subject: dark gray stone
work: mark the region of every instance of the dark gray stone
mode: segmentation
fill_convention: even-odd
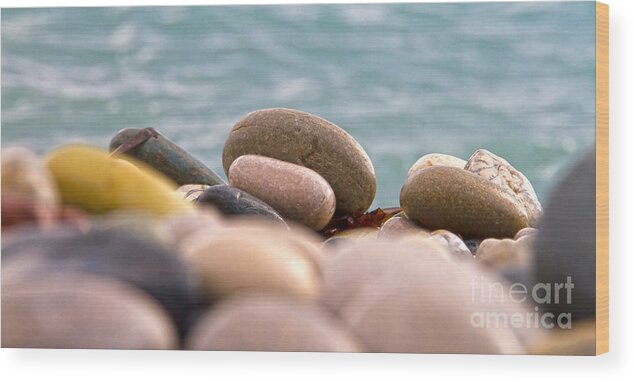
[[[263,201],[239,189],[225,185],[216,185],[210,187],[200,195],[196,202],[198,204],[205,204],[212,205],[225,215],[236,215],[257,216],[266,218],[284,223],[284,221],[277,211]]]

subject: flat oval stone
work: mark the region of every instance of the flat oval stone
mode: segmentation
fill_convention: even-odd
[[[327,181],[316,172],[306,167],[259,155],[245,155],[238,158],[231,164],[228,176],[230,185],[239,189],[243,190],[265,202],[281,214],[283,218],[297,222],[311,229],[318,231],[327,225],[335,212],[335,195]]]
[[[461,169],[443,166],[433,166],[418,171],[408,178],[401,191],[400,198],[401,205],[408,218],[427,228],[434,230],[445,229],[459,234],[467,238],[502,237],[513,237],[518,230],[528,226],[528,219],[524,209],[512,196],[505,192],[498,186],[481,177]]]
[[[426,168],[432,166],[448,166],[463,169],[467,162],[464,160],[454,156],[440,153],[431,153],[423,156],[416,161],[409,170],[407,176],[410,177],[414,173],[420,169]]]
[[[247,192],[228,185],[216,185],[208,188],[196,199],[196,204],[201,205],[209,205],[213,206],[219,211],[225,215],[232,216],[247,216],[260,217],[269,219],[284,223],[284,220],[276,210],[263,201]]]
[[[223,157],[224,170],[228,174],[229,168],[235,159],[246,154],[253,154],[270,157],[307,167],[318,173],[329,183],[335,194],[337,210],[343,213],[361,213],[366,211],[373,202],[376,191],[376,178],[374,169],[368,156],[356,140],[345,131],[332,123],[309,113],[290,109],[276,108],[255,111],[247,115],[234,126],[224,146]]]
[[[12,236],[10,240],[2,244],[2,278],[36,279],[46,274],[62,274],[67,277],[76,274],[90,274],[118,279],[141,289],[163,306],[170,314],[181,334],[185,333],[198,311],[201,293],[196,279],[176,253],[154,242],[143,239],[122,230],[103,230],[93,229],[85,234],[71,229],[56,229],[51,231],[34,230],[21,236]]]
[[[188,340],[187,349],[202,350],[218,350],[231,351],[235,350],[256,351],[280,351],[361,352],[362,348],[352,333],[337,319],[314,304],[281,297],[261,295],[252,295],[225,300],[214,306],[208,313],[201,317]]]
[[[224,184],[224,181],[212,170],[200,161],[158,132],[144,142],[126,152],[122,157],[131,156],[145,163],[166,176],[179,185],[192,184],[204,184],[209,185]],[[115,150],[124,143],[139,134],[143,130],[136,128],[127,128],[122,130],[113,137],[109,147],[111,152]]]
[[[525,313],[529,310],[518,304],[500,302],[497,294],[483,305],[472,300],[474,279],[487,285],[487,281],[497,282],[470,262],[454,260],[434,239],[428,238],[419,242],[406,242],[402,240],[380,240],[375,242],[359,241],[354,245],[335,247],[335,252],[327,256],[324,265],[324,283],[321,302],[348,325],[357,335],[365,348],[372,352],[435,353],[523,353],[524,349],[518,334],[511,327],[483,328],[473,325],[472,316],[480,311],[494,311],[502,314]]]
[[[197,273],[209,299],[251,292],[266,293],[290,296],[299,299],[314,299],[318,293],[320,280],[320,267],[316,259],[320,257],[317,246],[299,243],[300,238],[296,239],[291,238],[296,232],[287,229],[243,226],[235,226],[198,232],[183,243],[182,256]]]
[[[2,279],[2,346],[15,348],[140,349],[178,349],[178,338],[172,322],[162,308],[143,292],[115,279],[91,275],[69,274],[62,276],[53,276],[44,274],[38,278],[21,281]]]
[[[484,149],[478,149],[470,158],[464,167],[464,169],[484,178],[497,185],[510,195],[514,197],[524,208],[529,220],[529,225],[534,227],[543,213],[542,207],[530,182],[524,175],[513,167],[504,159]]]

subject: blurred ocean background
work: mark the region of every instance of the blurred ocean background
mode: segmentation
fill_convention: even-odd
[[[1,17],[2,49],[2,146],[26,144],[41,153],[68,141],[83,141],[106,147],[116,132],[125,127],[154,127],[224,176],[221,163],[222,146],[233,124],[251,110],[285,106],[314,113],[340,126],[354,136],[369,154],[377,172],[378,190],[374,206],[397,206],[400,188],[412,163],[425,153],[443,152],[467,159],[475,149],[485,148],[504,157],[531,180],[543,203],[557,178],[557,173],[595,141],[595,55],[594,2],[563,2],[555,3],[508,3],[248,6],[19,9],[3,9]]]

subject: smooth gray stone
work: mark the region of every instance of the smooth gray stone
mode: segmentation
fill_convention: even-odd
[[[561,290],[559,304],[552,303],[543,307],[554,313],[572,313],[573,319],[594,318],[596,310],[596,176],[595,148],[593,145],[572,167],[566,169],[561,180],[551,193],[551,198],[547,201],[544,216],[540,222],[535,245],[536,258],[535,269],[535,281],[546,283],[565,283],[569,275],[574,285],[572,292],[572,304],[566,304],[566,290]]]
[[[19,236],[12,236],[11,240],[2,246],[2,277],[23,278],[36,278],[44,274],[63,273],[80,273],[100,275],[114,278],[128,283],[141,289],[153,297],[169,312],[181,335],[185,334],[190,324],[195,318],[203,304],[197,280],[177,255],[159,244],[138,238],[120,229],[98,230],[93,229],[87,233],[62,229],[53,231],[36,231]]]
[[[179,185],[192,184],[200,184],[213,185],[225,183],[216,173],[199,160],[171,141],[164,136],[159,134],[157,137],[152,137],[143,143],[127,152],[125,154],[144,162],[171,179]],[[139,133],[143,129],[131,128],[127,128],[120,131],[116,136],[112,138],[110,145],[110,151],[113,151],[126,141]]]

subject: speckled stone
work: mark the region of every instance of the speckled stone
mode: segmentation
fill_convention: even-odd
[[[187,348],[197,350],[220,350],[275,351],[361,352],[362,348],[352,333],[337,319],[314,304],[281,297],[252,295],[222,301],[201,318],[189,338]]]
[[[498,281],[479,269],[473,262],[455,260],[435,239],[427,238],[425,242],[406,242],[399,240],[357,241],[355,245],[343,245],[327,256],[324,263],[324,283],[321,302],[348,325],[357,335],[365,348],[371,352],[440,353],[524,353],[524,348],[517,333],[511,328],[487,329],[472,326],[472,314],[482,310],[506,313],[525,313],[529,310],[520,305],[509,303],[500,303],[498,294],[492,297],[492,303],[480,304],[472,300],[472,290],[474,278],[484,283]]]
[[[89,274],[109,277],[123,281],[142,290],[161,304],[171,316],[181,334],[186,332],[199,307],[200,294],[197,282],[194,276],[174,251],[134,234],[116,229],[93,229],[86,233],[71,229],[57,229],[49,231],[34,230],[12,237],[8,242],[3,239],[2,252],[2,278],[36,279],[48,274],[58,274],[71,277],[75,274]]]
[[[238,225],[228,226],[220,229],[202,230],[198,232],[183,243],[182,256],[197,273],[209,299],[245,293],[258,292],[284,295],[305,300],[315,298],[318,293],[320,281],[320,262],[319,243],[312,244],[300,233],[280,227],[250,226],[244,222]]]
[[[448,166],[463,169],[467,162],[464,160],[457,157],[445,154],[439,153],[431,153],[423,156],[416,161],[409,170],[407,175],[409,178],[412,174],[420,169],[426,168],[432,166]]]
[[[246,155],[238,158],[231,164],[228,175],[230,186],[243,190],[265,202],[281,214],[283,218],[297,222],[314,230],[319,231],[328,224],[335,211],[335,195],[327,181],[316,172],[306,167],[259,155]]]
[[[408,178],[401,191],[400,198],[401,205],[408,218],[423,226],[432,230],[445,229],[459,234],[467,238],[504,237],[512,237],[521,229],[528,226],[528,219],[524,209],[514,198],[499,187],[485,179],[474,174],[457,168],[442,166],[433,166],[418,171]]]
[[[76,274],[67,274],[63,276],[44,275],[35,279],[23,280],[12,280],[2,279],[2,347],[26,348],[133,349],[178,349],[178,338],[172,322],[161,306],[143,292],[123,282],[110,278]]]
[[[461,238],[455,234],[447,230],[441,229],[440,230],[436,230],[431,233],[431,236],[438,240],[438,241],[444,245],[446,245],[450,253],[454,254],[456,258],[463,259],[472,259],[473,256],[470,250],[465,244]]]
[[[234,160],[243,155],[250,154],[261,155],[304,166],[317,172],[329,183],[335,193],[337,210],[343,213],[365,212],[373,202],[376,191],[376,178],[374,169],[369,158],[357,141],[344,130],[325,120],[309,113],[290,109],[276,108],[255,111],[247,115],[233,127],[224,146],[223,157],[223,164],[226,174]]]
[[[200,161],[161,134],[156,137],[152,137],[143,143],[125,153],[122,157],[130,156],[145,163],[166,176],[179,185],[192,184],[204,184],[211,185],[224,184],[224,181],[212,170]],[[126,141],[138,134],[142,130],[137,128],[127,128],[122,130],[113,137],[110,143],[110,151],[113,151]]]
[[[177,213],[193,212],[193,206],[175,193],[176,185],[160,173],[131,158],[132,163],[112,157],[104,150],[95,147],[83,145],[68,145],[54,150],[46,156],[45,162],[55,181],[64,204],[78,207],[92,214],[101,214],[119,209],[137,210],[161,216]]]
[[[470,157],[464,168],[466,170],[486,179],[494,184],[498,185],[502,189],[517,200],[524,208],[529,221],[530,226],[536,226],[543,212],[542,207],[530,182],[524,175],[513,167],[504,159],[484,149],[479,149]]]
[[[247,192],[227,185],[216,185],[208,188],[196,199],[196,204],[201,205],[209,205],[213,206],[224,215],[231,216],[248,216],[264,218],[284,223],[283,219],[277,211],[263,201]]]

